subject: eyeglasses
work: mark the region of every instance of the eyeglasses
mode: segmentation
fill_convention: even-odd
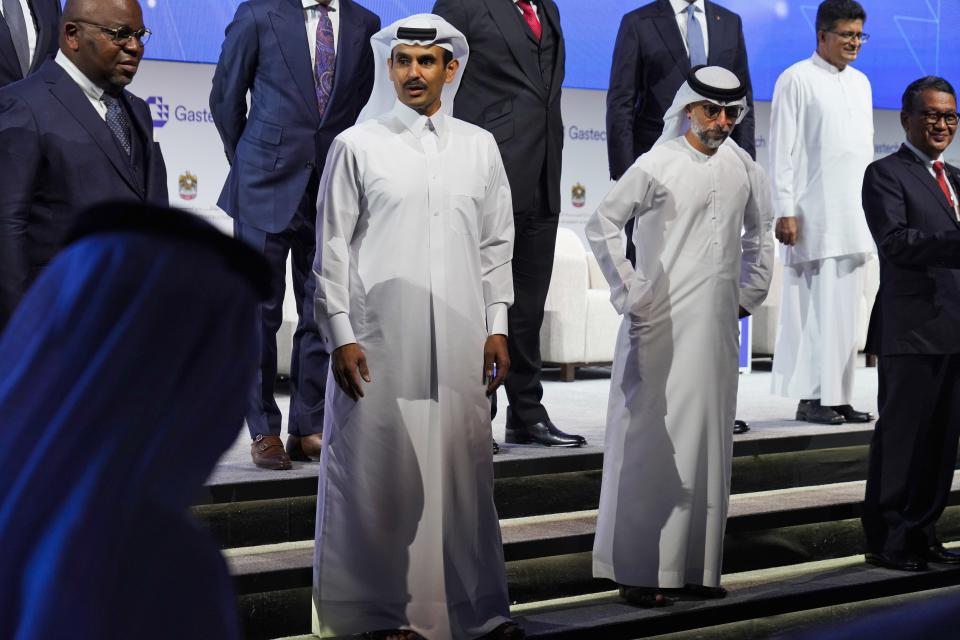
[[[701,105],[707,119],[712,121],[718,119],[721,112],[724,112],[729,121],[736,121],[739,117],[743,110],[743,107],[739,105],[721,106],[711,103],[705,103]]]
[[[866,33],[847,31],[844,32],[828,31],[837,36],[846,43],[857,39],[863,44],[867,43],[870,39],[870,34]]]
[[[118,28],[112,28],[102,25],[82,20],[75,20],[72,22],[77,22],[97,27],[106,34],[110,35],[113,43],[118,46],[123,46],[127,44],[131,38],[136,38],[142,45],[146,45],[149,40],[152,33],[148,28],[142,28],[136,31],[127,26],[123,26]]]
[[[918,114],[922,117],[925,123],[930,126],[935,126],[942,118],[947,127],[953,127],[957,126],[959,117],[957,112],[949,112],[925,111]]]

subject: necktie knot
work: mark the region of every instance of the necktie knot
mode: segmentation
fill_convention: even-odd
[[[944,173],[944,163],[941,161],[937,161],[933,163],[933,167],[936,174],[941,175]]]

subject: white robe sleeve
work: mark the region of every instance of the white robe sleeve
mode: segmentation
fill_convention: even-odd
[[[610,300],[619,314],[630,312],[632,305],[627,302],[631,288],[637,286],[649,289],[649,280],[642,272],[635,270],[625,255],[625,247],[621,231],[630,219],[644,214],[655,206],[657,182],[635,163],[607,194],[585,227],[586,237],[596,257],[600,268],[610,287]]]
[[[514,299],[512,271],[512,261],[514,238],[514,229],[511,192],[500,154],[492,135],[488,140],[490,161],[489,180],[485,191],[482,212],[480,247],[483,298],[486,310],[486,323],[488,335],[508,335],[507,311]]]
[[[794,161],[796,146],[800,144],[798,128],[800,115],[802,109],[799,82],[794,75],[783,74],[776,82],[772,103],[769,143],[769,166],[773,195],[774,218],[797,216],[796,195],[794,191],[795,172]]]
[[[317,280],[315,299],[315,318],[330,352],[346,344],[355,343],[356,339],[349,316],[350,309],[349,281],[351,268],[350,245],[359,216],[360,188],[361,180],[357,159],[350,147],[340,139],[335,139],[329,151],[320,183],[317,207],[317,250],[313,269]]]
[[[737,147],[736,150],[746,168],[751,191],[744,213],[744,230],[741,240],[742,251],[739,284],[739,305],[751,314],[759,307],[766,298],[771,281],[774,256],[774,239],[771,232],[773,217],[767,176],[761,167],[753,161],[745,151]]]

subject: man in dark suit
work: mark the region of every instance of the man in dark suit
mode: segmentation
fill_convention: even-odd
[[[95,0],[69,0],[64,10],[59,53],[25,79],[0,89],[0,328],[5,324],[29,285],[62,247],[63,239],[80,211],[101,201],[126,200],[162,205],[168,202],[165,166],[159,145],[154,141],[151,115],[145,103],[124,89],[134,78],[149,32],[144,28],[140,6],[136,0],[115,0],[107,4]]]
[[[512,192],[516,236],[512,261],[515,301],[509,310],[509,346],[511,369],[504,385],[510,405],[507,414],[507,442],[540,444],[550,446],[580,446],[586,443],[584,437],[562,433],[552,422],[542,404],[540,337],[546,295],[550,284],[560,208],[560,180],[564,130],[561,117],[561,90],[564,78],[565,50],[559,13],[554,0],[436,0],[433,10],[466,35],[470,48],[470,59],[454,104],[454,116],[491,131],[498,144]]]
[[[0,0],[0,87],[24,78],[29,74],[37,71],[47,58],[56,53],[58,46],[58,30],[61,13],[61,0]]]
[[[259,308],[260,371],[248,398],[247,423],[252,438],[251,453],[255,465],[271,469],[291,469],[291,460],[308,460],[320,456],[324,392],[329,361],[313,317],[316,198],[327,151],[334,136],[352,125],[371,94],[374,66],[369,38],[381,28],[378,17],[352,0],[249,0],[240,4],[225,36],[210,95],[210,107],[231,167],[218,203],[235,221],[235,235],[264,254],[272,268],[275,295]],[[293,288],[299,319],[292,344],[290,405],[286,451],[280,438],[282,417],[274,397],[277,362],[276,334],[282,322],[287,254],[291,254]],[[252,103],[247,111],[247,92]]]
[[[878,419],[871,444],[863,519],[867,545],[866,561],[884,567],[910,571],[924,570],[929,562],[960,564],[960,554],[945,549],[936,536],[935,524],[945,508],[950,492],[960,434],[960,330],[960,170],[941,161],[956,132],[958,119],[954,87],[940,77],[925,77],[910,84],[903,95],[901,118],[907,141],[896,153],[870,164],[863,181],[863,207],[880,256],[880,286],[870,321],[866,352],[879,355]]]
[[[708,0],[657,0],[624,15],[615,44],[607,101],[607,135],[608,157],[611,179],[618,180],[640,155],[647,152],[661,135],[663,128],[663,116],[692,67],[704,64],[724,67],[735,73],[747,87],[748,113],[730,137],[755,159],[754,119],[751,87],[746,50],[740,16]],[[627,257],[634,263],[635,251],[632,239],[633,221],[627,224]]]

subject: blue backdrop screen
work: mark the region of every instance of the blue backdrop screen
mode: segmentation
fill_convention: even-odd
[[[901,92],[910,81],[927,74],[941,75],[954,82],[960,82],[960,29],[947,27],[960,24],[960,0],[861,0],[869,13],[865,29],[873,38],[865,45],[856,66],[867,74],[873,83],[875,106],[898,109]],[[815,47],[814,20],[817,0],[724,0],[719,3],[742,16],[756,100],[770,100],[776,78],[787,66],[810,55]],[[201,62],[216,62],[224,30],[241,0],[142,0],[146,24],[154,33],[147,52],[149,58]],[[615,37],[622,15],[643,3],[635,0],[558,0],[568,49],[565,86],[606,90]],[[362,4],[380,15],[384,25],[411,13],[429,12],[434,0],[360,0]]]

